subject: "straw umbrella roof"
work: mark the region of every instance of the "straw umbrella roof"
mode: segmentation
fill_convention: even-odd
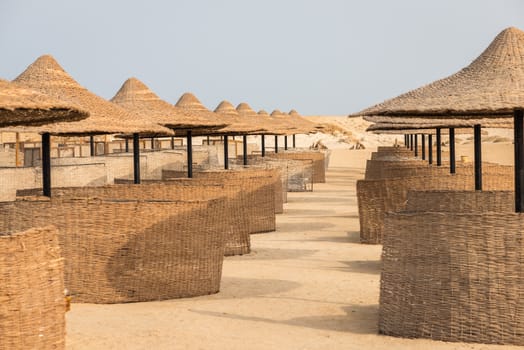
[[[258,114],[257,113],[256,111],[252,109],[250,105],[248,103],[242,102],[236,107],[236,109],[240,116],[246,118],[256,118]],[[261,110],[261,112],[265,112],[265,111]],[[266,113],[269,118],[269,114]]]
[[[279,133],[287,135],[295,134],[301,132],[293,122],[288,116],[279,110],[275,108],[270,115],[271,120],[273,126],[275,130],[279,131]]]
[[[324,127],[323,125],[309,121],[298,113],[295,109],[292,109],[288,114],[292,119],[298,129],[305,133],[310,133],[318,131],[320,131],[325,128]]]
[[[524,32],[514,27],[502,30],[483,53],[469,65],[455,74],[366,109],[355,114],[355,116],[372,116],[383,115],[432,118],[445,115],[451,118],[485,118],[508,117],[512,115],[514,109],[524,109]]]
[[[173,134],[170,130],[151,122],[145,121],[138,116],[92,93],[78,83],[60,66],[52,56],[44,55],[39,58],[14,80],[18,84],[41,92],[89,112],[89,117],[83,120],[67,123],[58,123],[37,127],[20,128],[20,131],[28,132],[47,133],[58,135],[79,135],[121,133],[130,133]]]
[[[513,128],[513,120],[509,118],[491,119],[470,119],[466,120],[458,119],[450,125],[449,119],[425,119],[413,118],[411,123],[409,118],[405,119],[401,122],[397,122],[394,117],[392,121],[384,121],[375,123],[368,127],[367,131],[382,130],[386,129],[391,130],[420,129],[432,129],[441,128],[443,129],[451,127],[456,128],[471,128],[475,125],[479,124],[483,127],[488,128]],[[459,122],[463,121],[463,123]]]
[[[386,133],[395,134],[432,134],[432,135],[437,133],[437,129],[431,125],[426,126],[418,124],[403,124],[403,125],[384,123],[377,123],[369,126],[366,131],[372,132],[376,134]],[[504,129],[508,128],[508,124],[498,124],[497,122],[481,126],[484,128]],[[459,127],[455,129],[455,134],[459,133],[466,134],[473,134],[473,128],[467,128]],[[448,128],[444,128],[440,130],[440,134],[446,134],[450,131]]]
[[[227,134],[232,135],[247,134],[251,134],[258,133],[264,130],[252,120],[248,119],[242,118],[239,113],[231,103],[225,100],[224,100],[217,106],[214,112],[219,114],[231,122],[231,124],[224,128],[217,131],[217,133]]]
[[[203,118],[196,113],[177,107],[161,99],[141,81],[135,78],[129,78],[110,101],[129,111],[139,116],[145,120],[149,120],[169,128],[176,129],[187,129],[207,127],[219,127],[225,125],[215,120]]]
[[[44,124],[63,121],[74,121],[84,119],[88,117],[88,113],[72,105],[41,93],[7,81],[0,78],[0,127],[15,126],[25,125],[26,126],[38,126]]]

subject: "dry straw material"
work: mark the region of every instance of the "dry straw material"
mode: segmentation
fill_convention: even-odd
[[[132,200],[82,197],[57,197],[52,199],[28,198],[15,202],[13,216],[7,220],[23,220],[29,224],[37,226],[53,222],[59,230],[59,240],[65,263],[65,285],[69,290],[74,302],[103,303],[117,303],[159,300],[210,294],[219,290],[224,252],[224,231],[220,219],[226,199],[191,201]]]
[[[19,349],[65,349],[65,321],[66,303],[64,297],[64,264],[58,243],[58,234],[56,228],[52,226],[28,229],[21,217],[13,217],[12,206],[2,208],[1,216],[0,252],[0,349],[4,350]]]
[[[89,114],[75,106],[46,95],[34,90],[0,79],[0,127],[25,126],[36,126],[56,122],[60,122],[75,121],[87,118]]]
[[[230,125],[219,130],[217,133],[220,133],[228,135],[238,135],[253,134],[257,134],[264,131],[263,127],[257,124],[256,121],[251,118],[245,118],[241,117],[239,113],[231,103],[225,100],[220,102],[214,111],[215,113],[219,114],[224,118],[230,121]]]
[[[480,212],[512,212],[514,209],[514,192],[510,191],[455,191],[434,190],[430,191],[409,191],[407,195],[407,201],[405,210],[411,212],[449,212],[453,213]]]
[[[412,338],[429,338],[433,340],[524,345],[524,286],[522,282],[524,241],[524,217],[519,214],[504,212],[477,212],[466,213],[439,212],[390,213],[386,216],[385,225],[387,233],[384,238],[380,295],[379,320],[379,332],[388,335]]]
[[[376,105],[355,114],[361,116],[376,116],[385,115],[406,117],[443,118],[447,117],[454,119],[459,117],[463,119],[479,118],[512,117],[514,109],[522,109],[524,105],[524,88],[521,83],[524,79],[524,32],[516,28],[507,28],[498,35],[483,53],[468,66],[455,74]]]
[[[474,190],[474,179],[469,172],[473,172],[472,168],[463,174],[439,174],[435,176],[410,176],[370,180],[357,180],[357,196],[360,225],[360,238],[362,243],[381,244],[385,234],[384,227],[384,217],[387,212],[395,212],[404,209],[407,198],[408,190]],[[514,172],[512,167],[495,166],[490,171],[490,167],[485,168],[483,172],[483,185],[485,190],[512,190],[514,186]]]
[[[19,131],[69,135],[106,134],[111,133],[142,133],[171,135],[172,131],[157,124],[145,120],[92,93],[83,87],[77,82],[58,64],[54,58],[48,55],[40,57],[13,81],[25,87],[33,89],[89,112],[89,117],[83,120],[69,123],[57,123],[39,127],[19,128]]]
[[[206,179],[215,181],[226,184],[233,184],[239,188],[243,193],[246,205],[246,210],[245,214],[248,221],[249,229],[249,233],[258,233],[274,231],[276,227],[276,220],[275,197],[276,193],[281,194],[282,189],[277,191],[277,187],[280,182],[280,178],[276,170],[272,169],[263,169],[248,168],[241,170],[213,170],[194,172],[193,177],[197,179]],[[162,180],[184,177],[186,175],[184,172],[164,169],[162,172]]]
[[[323,183],[326,181],[325,176],[325,161],[325,154],[321,152],[311,151],[306,151],[298,152],[289,151],[285,152],[281,152],[269,155],[267,157],[278,159],[306,160],[311,160],[313,163],[313,183]]]
[[[142,82],[135,78],[130,78],[124,82],[119,90],[111,100],[114,103],[145,120],[149,120],[172,129],[192,129],[216,127],[224,127],[226,123],[216,118],[202,118],[199,113],[189,110],[177,107],[161,99]]]

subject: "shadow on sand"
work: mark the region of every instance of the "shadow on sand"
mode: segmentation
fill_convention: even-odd
[[[253,316],[246,316],[237,314],[200,310],[189,310],[192,312],[204,315],[245,321],[264,322],[264,323],[286,325],[307,328],[333,331],[340,332],[348,332],[358,334],[378,334],[378,305],[350,305],[339,308],[344,314],[316,316],[299,317],[282,320]]]

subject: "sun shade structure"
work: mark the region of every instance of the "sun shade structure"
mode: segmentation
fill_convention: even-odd
[[[511,117],[515,109],[523,109],[524,101],[524,87],[522,83],[524,79],[524,31],[511,27],[501,32],[481,55],[468,66],[455,74],[376,105],[358,112],[353,116],[379,116],[384,115],[414,117],[438,118],[444,115],[451,117],[455,116],[463,119],[479,117],[486,118]]]
[[[447,119],[452,123],[459,119],[467,120],[472,119],[514,118],[515,135],[515,188],[516,192],[515,201],[516,212],[524,212],[524,131],[523,123],[524,93],[524,32],[514,27],[502,30],[483,53],[468,66],[455,74],[376,105],[354,114],[353,116],[366,116],[368,120],[373,121],[375,117],[388,116],[404,118]],[[480,124],[474,124],[475,132],[475,161],[480,163]],[[475,175],[480,181],[476,189],[482,189],[479,163],[478,167],[479,173]]]
[[[225,168],[228,169],[228,144],[227,139],[228,135],[242,135],[243,141],[243,164],[247,165],[248,161],[247,154],[247,134],[256,134],[262,132],[264,129],[251,118],[242,118],[240,114],[230,102],[224,100],[216,107],[215,112],[232,121],[231,124],[224,128],[217,131],[217,133],[224,135],[224,160]]]
[[[0,79],[0,127],[22,126],[37,126],[50,123],[59,122],[75,121],[87,118],[89,114],[81,109],[71,104],[59,100],[34,90]]]
[[[46,55],[40,57],[15,79],[14,82],[71,104],[89,112],[89,117],[76,122],[51,124],[38,127],[20,127],[13,131],[42,133],[42,159],[44,186],[44,195],[51,196],[50,182],[50,135],[76,136],[102,134],[129,133],[134,135],[134,164],[135,182],[140,183],[139,167],[138,138],[139,133],[170,135],[172,131],[152,122],[145,121],[137,115],[129,112],[122,108],[92,93],[78,83],[64,70],[52,56]]]
[[[133,77],[125,81],[119,90],[110,101],[129,111],[139,116],[144,120],[149,120],[171,129],[192,129],[212,127],[223,127],[224,123],[215,119],[204,118],[198,113],[185,109],[177,107],[163,100],[151,90],[141,81]]]

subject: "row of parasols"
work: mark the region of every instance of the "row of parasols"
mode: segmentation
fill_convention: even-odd
[[[403,337],[455,341],[524,345],[524,216],[524,146],[523,125],[524,93],[524,32],[516,28],[508,28],[501,32],[481,55],[468,66],[455,74],[356,113],[375,123],[369,131],[404,134],[404,146],[379,148],[367,162],[365,179],[357,181],[361,243],[383,244],[379,315],[379,331],[384,334]],[[481,127],[514,127],[514,167],[482,162]],[[474,132],[474,164],[455,162],[455,132]],[[449,138],[449,152],[442,152],[442,136],[445,132]],[[436,163],[433,159],[434,140],[436,148]],[[420,145],[417,135],[422,135]]]
[[[73,302],[118,303],[170,299],[215,293],[219,291],[224,256],[250,253],[250,234],[274,231],[276,214],[283,212],[288,190],[312,190],[312,183],[325,181],[328,153],[301,149],[285,152],[266,152],[262,147],[260,155],[248,155],[244,147],[243,159],[223,169],[191,170],[193,161],[188,159],[188,173],[163,168],[160,179],[140,180],[138,158],[138,137],[183,136],[188,138],[188,158],[191,154],[191,136],[196,135],[222,135],[226,146],[228,135],[243,135],[245,147],[247,135],[291,135],[314,132],[318,127],[294,113],[287,115],[256,113],[245,104],[234,107],[223,101],[215,112],[208,111],[193,95],[185,94],[175,106],[161,100],[137,79],[129,79],[110,102],[89,92],[75,81],[49,56],[42,56],[12,82],[0,81],[0,120],[5,130],[42,133],[43,157],[44,189],[20,190],[15,201],[0,204],[0,349],[24,348],[57,349],[65,347],[65,315],[67,304],[64,299],[64,288]],[[95,187],[57,187],[50,191],[50,135],[78,136],[95,134],[117,134],[134,139],[134,180],[115,179],[115,184]]]

